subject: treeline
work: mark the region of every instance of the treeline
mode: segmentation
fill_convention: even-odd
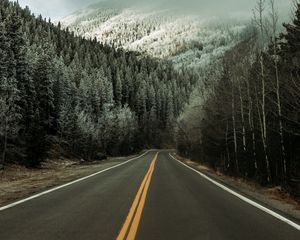
[[[68,151],[87,160],[92,159],[99,153],[114,155],[130,153],[146,146],[160,146],[163,136],[168,139],[167,127],[172,126],[174,121],[187,101],[195,78],[185,70],[175,71],[171,65],[148,58],[140,56],[136,53],[119,50],[100,44],[95,40],[87,40],[76,36],[67,29],[63,30],[60,25],[56,26],[40,17],[34,17],[28,8],[22,9],[17,3],[13,3],[7,0],[1,0],[0,5],[0,144],[1,160],[0,165],[3,167],[7,161],[15,161],[31,166],[37,166],[43,160],[48,149],[54,144],[59,145]]]
[[[254,179],[263,184],[277,184],[292,189],[294,193],[300,194],[300,92],[300,4],[298,4],[295,18],[292,24],[284,24],[285,32],[277,34],[278,16],[275,10],[274,0],[269,2],[268,16],[264,0],[259,0],[256,7],[253,25],[249,28],[254,30],[247,40],[241,42],[225,54],[223,64],[209,73],[204,81],[209,82],[208,87],[199,90],[202,99],[202,103],[189,108],[180,119],[178,130],[178,147],[181,153],[200,160],[225,173],[249,179]]]

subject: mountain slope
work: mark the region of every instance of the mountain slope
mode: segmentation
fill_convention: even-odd
[[[62,27],[68,27],[78,35],[84,36],[86,38],[95,38],[100,42],[112,46],[138,52],[144,53],[152,57],[167,59],[171,60],[178,65],[200,66],[207,63],[208,59],[222,56],[224,52],[233,46],[241,39],[241,35],[244,31],[245,27],[244,23],[237,23],[231,19],[222,20],[223,24],[219,24],[219,19],[213,18],[203,18],[195,14],[178,11],[178,9],[168,8],[141,7],[124,6],[108,2],[101,3],[79,11],[61,20]]]
[[[0,168],[5,165],[6,158],[9,161],[21,162],[31,167],[38,166],[51,146],[56,145],[84,159],[102,158],[101,154],[117,155],[134,152],[140,148],[149,147],[162,147],[172,141],[171,133],[174,122],[189,99],[189,95],[195,82],[193,75],[183,69],[179,73],[171,64],[144,56],[135,52],[130,52],[102,45],[96,41],[87,40],[44,20],[41,16],[37,18],[32,15],[29,8],[23,9],[16,3],[5,0],[0,2],[0,110],[0,155],[5,157],[0,158]]]

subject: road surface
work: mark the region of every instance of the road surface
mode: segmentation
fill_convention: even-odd
[[[205,179],[195,172],[171,158],[167,151],[156,152],[152,151],[137,159],[131,161],[123,165],[73,184],[22,203],[10,208],[0,211],[0,240],[7,240],[121,240],[125,239],[156,240],[236,240],[280,240],[300,240],[300,231],[286,223],[238,198]]]

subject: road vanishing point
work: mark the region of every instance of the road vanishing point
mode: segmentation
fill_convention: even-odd
[[[148,240],[272,240],[300,240],[300,227],[297,223],[274,211],[240,194],[203,174],[196,171],[175,159],[169,151],[149,151],[139,156],[89,176],[38,194],[31,197],[0,208],[0,240],[7,240]]]

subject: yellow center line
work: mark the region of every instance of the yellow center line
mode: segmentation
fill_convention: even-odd
[[[145,203],[147,195],[155,165],[158,156],[158,152],[152,161],[148,171],[145,176],[139,189],[132,205],[130,209],[129,213],[117,238],[117,240],[124,240],[129,228],[129,232],[128,235],[126,239],[129,240],[134,240],[136,235],[141,217]]]

